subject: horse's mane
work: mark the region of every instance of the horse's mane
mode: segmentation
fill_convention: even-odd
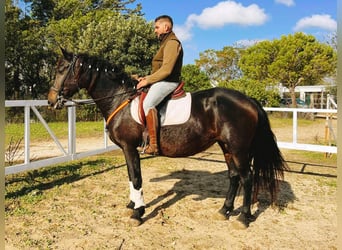
[[[108,76],[108,77],[114,79],[112,80],[118,79],[122,80],[117,83],[125,84],[127,88],[128,87],[134,87],[136,83],[134,81],[131,76],[126,73],[123,66],[121,65],[115,65],[108,60],[105,59],[101,57],[97,56],[90,55],[86,53],[79,53],[81,54],[77,54],[77,57],[84,63],[91,67],[92,70],[95,70],[105,72]]]

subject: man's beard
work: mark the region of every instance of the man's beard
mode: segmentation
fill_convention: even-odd
[[[160,41],[164,41],[163,40],[168,34],[170,34],[171,30],[170,32],[161,34],[158,36],[158,40]]]

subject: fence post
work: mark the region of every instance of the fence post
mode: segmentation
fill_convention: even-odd
[[[69,106],[68,109],[68,152],[72,157],[72,159],[74,159],[74,155],[76,152],[76,114],[75,110],[76,110],[75,106]]]
[[[103,119],[103,125],[104,123],[103,127],[104,135],[103,133],[104,139],[104,147],[107,148],[108,146],[108,135],[106,121],[107,120]]]
[[[25,144],[24,149],[25,149],[24,156],[24,162],[25,164],[29,164],[30,162],[30,106],[25,106],[24,109],[24,120],[25,124],[24,139],[25,140],[24,143]]]
[[[297,144],[297,119],[298,121],[297,116],[297,110],[293,110],[293,144]]]

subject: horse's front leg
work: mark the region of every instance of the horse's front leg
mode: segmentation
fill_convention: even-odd
[[[130,201],[127,206],[129,208],[133,210],[131,217],[134,223],[138,223],[139,226],[142,222],[142,217],[145,212],[145,206],[143,194],[142,183],[142,179],[139,154],[135,148],[130,149],[124,149],[124,153],[126,161],[128,172],[129,179],[130,197]]]

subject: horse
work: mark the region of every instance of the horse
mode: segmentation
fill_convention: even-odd
[[[268,116],[259,102],[238,91],[226,88],[215,87],[190,93],[191,97],[190,115],[186,122],[176,125],[168,125],[159,127],[159,154],[166,157],[187,157],[203,151],[217,143],[222,151],[228,169],[227,174],[229,180],[228,189],[223,205],[218,211],[228,220],[233,214],[246,227],[257,218],[251,212],[251,207],[261,189],[268,191],[273,203],[279,190],[279,182],[284,176],[284,172],[288,167],[284,158],[277,145],[276,138],[271,129]],[[135,87],[137,82],[120,67],[112,64],[107,60],[84,53],[75,54],[62,48],[62,55],[57,62],[55,78],[48,94],[48,103],[51,108],[59,109],[63,108],[65,102],[81,89],[86,90],[101,112],[107,124],[108,135],[111,141],[120,147],[124,155],[128,171],[130,193],[127,208],[131,210],[130,220],[139,225],[143,222],[143,216],[145,212],[145,206],[143,194],[140,155],[136,148],[141,145],[143,139],[144,125],[134,120],[128,107],[132,104],[131,100],[137,96],[139,91]],[[240,184],[243,188],[243,204],[238,213],[234,206],[234,202]]]

